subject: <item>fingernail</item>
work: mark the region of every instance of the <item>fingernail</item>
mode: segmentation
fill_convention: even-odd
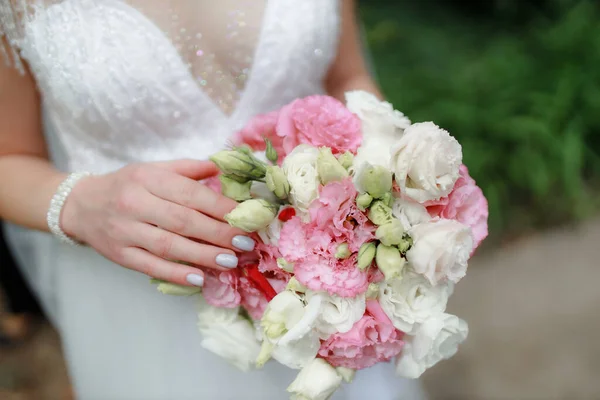
[[[216,258],[216,263],[220,266],[227,268],[233,268],[237,267],[238,263],[238,259],[236,256],[228,254],[219,254]]]
[[[189,274],[188,276],[187,274],[186,281],[190,284],[196,286],[202,287],[204,282],[204,280],[203,276],[195,274]]]
[[[240,250],[245,251],[251,251],[254,249],[255,245],[255,241],[247,236],[239,235],[232,238],[232,245]]]

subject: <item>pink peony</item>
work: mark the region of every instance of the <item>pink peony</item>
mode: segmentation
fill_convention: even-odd
[[[204,275],[205,279],[202,292],[207,302],[211,305],[216,307],[231,308],[239,306],[242,299],[238,290],[239,280],[237,274],[233,271],[217,271],[207,270]]]
[[[264,151],[266,147],[265,142],[265,138],[270,140],[276,148],[282,146],[282,138],[276,135],[275,130],[278,118],[279,110],[265,114],[257,115],[248,122],[243,129],[236,133],[233,138],[234,145],[247,145],[255,151]]]
[[[268,245],[258,241],[255,250],[259,255],[258,270],[266,276],[271,278],[271,276],[275,279],[280,280],[286,284],[290,280],[291,274],[281,269],[277,264],[277,259],[282,256],[278,248],[272,245]]]
[[[400,353],[404,344],[402,340],[403,333],[395,328],[376,300],[368,300],[367,305],[367,312],[347,333],[336,333],[322,343],[318,354],[335,367],[344,367],[357,370],[367,368],[380,362],[389,361]]]
[[[239,278],[239,292],[241,296],[241,304],[248,312],[251,317],[255,320],[260,320],[268,304],[268,302],[264,294],[254,286],[254,284],[247,278],[243,276]]]
[[[316,229],[311,223],[307,224],[303,223],[300,217],[297,216],[292,218],[284,224],[281,230],[279,241],[279,250],[286,261],[293,262],[304,259],[313,254],[323,254],[327,252],[332,242],[332,237],[327,232]]]
[[[314,254],[304,259],[294,263],[294,275],[298,281],[310,289],[316,291],[325,291],[332,295],[337,295],[341,297],[354,297],[365,292],[368,288],[368,273],[357,268],[356,261],[356,254],[345,260],[339,260],[331,255],[321,256]]]
[[[488,203],[483,193],[474,180],[469,175],[467,167],[462,164],[459,170],[460,175],[454,186],[453,190],[448,196],[436,201],[431,201],[424,204],[432,217],[438,217],[446,219],[454,219],[470,227],[472,231],[474,239],[473,253],[478,246],[488,236]]]
[[[368,273],[357,268],[356,263],[356,255],[362,244],[373,238],[374,227],[368,220],[364,213],[357,209],[354,201],[357,193],[350,179],[339,182],[333,182],[321,188],[319,198],[313,202],[309,208],[310,222],[305,223],[297,216],[292,218],[284,224],[280,232],[279,249],[285,260],[294,264],[294,273],[299,282],[313,290],[324,290],[331,294],[346,297],[353,297],[366,291],[368,287]],[[339,260],[334,257],[339,246],[345,242],[354,255],[346,260]]]
[[[325,146],[330,147],[334,154],[349,151],[355,153],[362,142],[361,123],[359,118],[348,110],[340,101],[328,96],[316,95],[297,100],[281,109],[276,127],[277,135],[283,138],[283,149],[289,154],[298,144],[309,144],[316,147]]]
[[[328,184],[320,189],[319,198],[312,203],[309,209],[310,216],[313,226],[320,230],[326,231],[336,238],[343,238],[349,245],[351,251],[356,252],[363,243],[373,238],[374,227],[369,221],[366,215],[357,208],[355,199],[358,194],[352,182],[352,177],[341,181],[336,181]]]

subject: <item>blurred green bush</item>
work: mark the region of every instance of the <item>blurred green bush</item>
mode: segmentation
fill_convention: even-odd
[[[490,228],[496,237],[524,230],[577,220],[597,209],[600,177],[600,23],[600,2],[567,0],[534,1],[494,0],[491,6],[471,12],[456,1],[421,2],[368,0],[359,4],[377,77],[388,99],[415,121],[432,120],[458,138],[463,146],[465,162],[490,201]]]

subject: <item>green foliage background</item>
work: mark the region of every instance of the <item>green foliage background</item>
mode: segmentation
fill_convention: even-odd
[[[530,1],[520,0],[483,0],[470,6],[458,0],[402,1],[365,0],[359,3],[365,34],[375,73],[388,99],[414,121],[432,120],[452,133],[463,144],[464,161],[490,201],[490,226],[492,234],[498,237],[525,229],[578,220],[597,210],[600,176],[600,8],[600,2],[571,0]]]

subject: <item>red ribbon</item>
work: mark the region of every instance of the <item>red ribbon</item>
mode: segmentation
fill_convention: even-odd
[[[271,285],[267,279],[258,269],[258,265],[254,264],[249,265],[245,266],[244,270],[245,274],[248,278],[254,285],[265,297],[269,302],[278,294]]]

